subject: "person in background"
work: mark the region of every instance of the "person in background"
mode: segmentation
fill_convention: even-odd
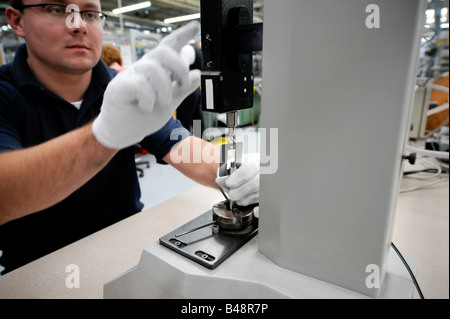
[[[114,69],[119,72],[123,70],[122,66],[123,64],[120,49],[115,46],[111,44],[104,44],[102,48],[101,58],[105,63],[107,65],[111,68]]]
[[[102,47],[104,16],[99,0],[70,0],[49,4],[47,0],[13,0],[5,12],[9,23],[17,36],[25,39],[25,44],[18,46],[13,63],[0,66],[0,237],[1,263],[6,273],[141,211],[140,191],[134,158],[137,143],[155,156],[160,163],[171,165],[200,184],[215,188],[219,163],[218,155],[210,143],[192,136],[172,115],[179,104],[200,86],[200,70],[189,70],[189,64],[180,55],[181,48],[200,31],[199,22],[192,22],[176,30],[164,38],[158,46],[125,70],[118,73],[110,68],[100,59]],[[248,205],[259,200],[259,164],[254,162],[245,163],[225,182],[230,198],[241,205]],[[193,162],[194,152],[212,154],[207,161]],[[189,150],[184,162],[172,159],[185,149]]]

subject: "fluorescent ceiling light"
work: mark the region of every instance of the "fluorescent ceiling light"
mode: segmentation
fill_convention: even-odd
[[[192,20],[201,18],[200,17],[200,13],[195,13],[197,14],[194,14],[182,16],[171,18],[166,19],[165,18],[164,23],[171,24],[169,23],[174,23],[178,22]]]
[[[151,2],[149,1],[145,1],[147,2],[144,2],[136,4],[123,7],[112,10],[113,14],[117,15],[123,13],[141,9],[146,8],[151,6]]]

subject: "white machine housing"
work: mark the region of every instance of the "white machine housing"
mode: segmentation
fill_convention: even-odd
[[[261,178],[260,201],[259,251],[278,265],[370,296],[378,296],[380,290],[367,287],[366,280],[372,271],[366,270],[376,266],[379,270],[381,286],[386,270],[402,167],[402,160],[409,127],[425,5],[423,0],[343,0],[335,1],[313,0],[265,0],[264,6],[263,87],[261,121],[262,128],[278,128],[278,171],[274,174],[263,174]]]
[[[402,167],[402,159],[408,132],[426,0],[264,0],[263,85],[261,128],[278,130],[278,153],[267,156],[261,153],[260,226],[258,237],[249,242],[215,269],[210,270],[155,242],[144,249],[139,265],[104,286],[105,298],[322,298],[362,298],[366,297],[405,298],[412,296],[412,284],[408,274],[398,258],[389,258],[391,238]],[[277,149],[272,144],[266,150]],[[265,169],[271,165],[277,169]],[[272,163],[264,162],[269,157]]]

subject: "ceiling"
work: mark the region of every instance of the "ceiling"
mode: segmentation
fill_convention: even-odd
[[[168,24],[164,23],[164,19],[186,15],[192,14],[200,12],[200,0],[152,0],[152,4],[149,8],[123,14],[124,20],[130,22],[148,26],[156,28],[161,27],[177,27],[177,24]],[[109,15],[108,20],[113,21],[118,21],[118,17],[116,17],[112,14],[112,10],[118,7],[118,0],[108,0],[104,1],[101,1],[102,7],[102,11]],[[142,0],[122,0],[122,6],[126,6],[144,1]],[[254,0],[254,4],[258,12],[260,7],[262,8],[263,0]],[[179,24],[183,24],[187,22],[182,22]],[[261,14],[261,20],[262,18],[262,12]]]
[[[148,8],[126,13],[123,14],[124,21],[138,24],[144,26],[157,27],[172,26],[164,23],[164,19],[196,13],[198,13],[200,9],[200,0],[155,0],[151,1],[152,5]],[[118,0],[107,0],[105,1],[101,1],[102,9],[108,16],[108,22],[114,21],[116,22],[120,19],[112,14],[112,10],[118,7]],[[122,0],[122,6],[126,6],[144,1],[142,0]]]
[[[152,30],[163,27],[168,27],[177,28],[177,24],[165,24],[163,19],[192,14],[200,12],[200,0],[151,0],[152,5],[148,8],[123,14],[123,20],[126,25],[131,25]],[[118,0],[107,0],[101,1],[102,11],[108,16],[107,20],[108,26],[113,27],[119,26],[119,17],[112,14],[112,10],[118,7]],[[5,0],[0,0],[0,20],[0,26],[6,22],[4,15],[4,9],[9,5],[9,1]],[[255,12],[255,16],[259,16],[262,22],[262,8],[263,0],[254,0]],[[122,6],[126,6],[145,1],[143,0],[122,0]],[[51,0],[47,2],[52,2]]]
[[[196,13],[200,12],[200,0],[151,0],[152,5],[148,8],[123,14],[123,19],[126,28],[129,24],[130,27],[148,29],[154,31],[162,27],[170,27],[175,28],[180,25],[173,25],[165,24],[163,19],[174,17]],[[118,7],[118,0],[106,0],[101,2],[102,9],[108,16],[107,22],[109,27],[114,28],[120,26],[119,21],[119,17],[112,14],[112,10]],[[256,22],[262,22],[263,8],[264,0],[253,0],[254,6],[254,15]],[[4,15],[4,10],[9,4],[9,0],[0,0],[0,26],[7,24],[6,18]],[[139,3],[145,0],[121,0],[123,6]],[[449,0],[441,0],[441,7],[448,7]],[[428,7],[432,8],[436,0],[428,0]],[[184,21],[179,24],[184,24]],[[51,0],[45,2],[52,2]]]

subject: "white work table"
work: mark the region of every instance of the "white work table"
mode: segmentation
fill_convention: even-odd
[[[138,264],[143,249],[168,233],[210,209],[214,203],[223,200],[222,194],[218,191],[201,186],[197,186],[175,197],[124,220],[5,275],[0,277],[0,298],[103,298],[103,285],[112,280]],[[420,190],[400,194],[398,202],[393,237],[393,241],[402,254],[418,259],[418,268],[416,277],[426,298],[449,298],[449,190],[448,181]],[[78,265],[80,280],[80,288],[67,288],[66,280],[73,270],[65,271],[68,265]],[[402,182],[402,188],[420,184],[425,181],[408,179]],[[414,298],[418,298],[418,294],[414,291]],[[414,166],[407,169],[418,169]]]

